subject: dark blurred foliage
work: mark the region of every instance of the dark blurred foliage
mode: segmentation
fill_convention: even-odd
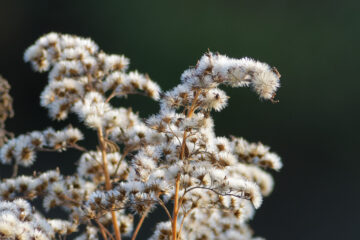
[[[39,106],[39,95],[47,80],[46,74],[34,73],[22,59],[24,50],[40,36],[51,31],[75,34],[92,38],[106,52],[124,54],[131,59],[131,68],[146,72],[166,90],[176,85],[183,70],[196,63],[197,59],[208,49],[235,57],[249,56],[266,62],[277,67],[282,75],[282,86],[278,94],[280,104],[259,101],[256,95],[247,89],[226,89],[231,98],[229,107],[215,115],[217,134],[242,136],[251,141],[260,141],[271,146],[283,159],[284,167],[280,173],[274,173],[277,184],[272,195],[267,198],[251,223],[258,235],[273,239],[359,239],[358,232],[360,209],[357,201],[360,196],[359,184],[360,160],[358,152],[359,142],[359,77],[360,1],[317,1],[274,1],[148,1],[104,1],[86,0],[80,1],[0,0],[0,72],[12,85],[11,93],[14,98],[15,118],[7,121],[8,130],[18,134],[35,129],[40,129],[53,125],[59,128],[70,122],[53,123],[47,116],[47,112]],[[60,166],[63,173],[70,174],[79,153],[71,151],[63,154],[40,154],[36,167],[43,170]],[[132,97],[120,103],[141,111],[141,116],[145,117],[158,110],[157,104],[141,97]],[[152,220],[148,220],[139,239],[149,235],[159,212],[155,212]],[[7,176],[9,169],[1,166],[0,177]],[[91,142],[95,143],[94,135],[89,135]],[[29,169],[23,173],[32,173]]]

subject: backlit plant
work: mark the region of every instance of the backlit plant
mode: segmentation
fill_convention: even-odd
[[[0,152],[1,164],[14,165],[12,178],[3,179],[0,184],[0,239],[64,239],[68,235],[74,239],[117,239],[128,238],[135,239],[146,217],[151,218],[151,212],[157,207],[166,213],[168,220],[157,224],[150,239],[154,240],[167,239],[199,240],[214,239],[255,239],[248,223],[257,208],[261,205],[263,196],[269,195],[273,187],[273,179],[264,169],[278,170],[283,166],[278,156],[262,143],[250,143],[239,137],[216,137],[211,111],[222,111],[228,103],[228,95],[218,87],[222,85],[233,87],[250,87],[263,99],[275,102],[274,97],[279,85],[280,75],[277,70],[264,63],[248,58],[236,59],[210,52],[205,53],[195,65],[184,72],[181,77],[181,83],[165,93],[148,75],[133,71],[128,71],[129,59],[121,55],[111,55],[104,53],[92,40],[74,36],[55,33],[49,33],[39,39],[25,51],[24,59],[38,72],[48,72],[48,82],[40,97],[41,106],[47,109],[51,118],[55,120],[66,120],[69,114],[75,114],[82,123],[97,132],[98,144],[91,150],[83,147],[81,143],[87,140],[78,128],[70,126],[58,131],[50,127],[14,137],[6,131],[4,122],[7,116],[12,116],[11,98],[8,94],[9,85],[0,81],[2,97],[0,109],[1,122],[0,141],[2,145]],[[37,151],[64,151],[72,147],[82,152],[80,159],[73,159],[77,169],[72,176],[63,176],[59,168],[28,176],[18,175],[18,167],[31,167],[35,161]],[[115,107],[111,103],[114,98],[123,98],[131,94],[142,94],[160,103],[160,111],[144,120],[129,108]],[[57,207],[64,209],[69,219],[51,219],[46,217],[47,211]],[[34,209],[31,205],[36,198],[43,204]],[[134,215],[139,215],[139,221],[134,222]]]

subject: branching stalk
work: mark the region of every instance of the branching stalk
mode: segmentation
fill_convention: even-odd
[[[131,239],[131,240],[135,240],[138,233],[142,225],[144,220],[150,211],[150,208],[148,208],[142,216],[137,225],[133,235]]]
[[[186,217],[190,214],[193,209],[191,209],[185,212],[182,220],[181,223],[178,234],[179,238],[181,235],[181,231],[182,231],[185,220]]]
[[[103,167],[104,171],[105,179],[105,186],[106,190],[111,190],[111,186],[110,177],[108,171],[108,164],[106,154],[106,144],[103,135],[102,129],[99,126],[98,131],[98,137],[100,145],[102,156]],[[115,211],[111,211],[112,218],[112,222],[115,234],[116,240],[121,240],[121,238],[119,226],[117,222],[116,213]]]
[[[176,231],[177,225],[177,219],[179,211],[180,207],[181,209],[182,200],[180,204],[179,203],[179,199],[180,179],[180,172],[177,176],[175,184],[175,190],[173,215],[172,228],[173,240],[177,240],[177,229]],[[193,101],[187,113],[187,118],[190,118],[195,111],[198,98],[201,92],[202,91],[196,91]],[[185,150],[187,149],[186,142],[187,135],[187,131],[185,130],[183,135],[183,139],[181,148],[180,157],[181,160],[184,160],[185,154]]]
[[[105,227],[97,220],[95,218],[95,220],[99,227],[101,233],[104,239],[105,240],[107,240],[108,239],[105,231]]]
[[[175,200],[174,204],[173,213],[172,230],[173,240],[176,240],[177,238],[177,219],[178,212],[179,210],[178,203],[179,197],[178,199],[180,184],[180,172],[177,176],[175,186],[175,193],[174,200]]]

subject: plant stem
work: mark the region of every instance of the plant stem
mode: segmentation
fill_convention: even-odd
[[[199,95],[200,97],[201,91],[199,90],[198,89],[195,93],[195,95],[192,103],[189,110],[188,109],[187,118],[190,118],[193,114],[196,109],[197,102]]]
[[[174,209],[173,207],[172,230],[173,240],[177,240],[177,218],[179,210],[181,206],[182,200],[179,206],[179,198],[180,178],[180,173],[178,173],[175,184]],[[197,101],[201,91],[196,91],[195,94],[193,101],[187,113],[187,118],[191,118],[196,109]],[[187,135],[187,131],[185,130],[184,129],[183,138],[183,139],[181,147],[180,156],[179,156],[181,160],[184,160],[185,154],[185,149],[187,149],[186,142]]]
[[[17,176],[18,172],[18,164],[15,162],[13,166],[13,170],[11,178],[15,178]]]
[[[148,208],[144,213],[139,221],[135,230],[131,239],[131,240],[135,240],[138,233],[142,225],[144,220],[148,214],[150,210],[150,208]]]
[[[160,198],[158,202],[160,205],[164,210],[169,218],[170,221],[172,222],[172,220],[173,222],[172,217],[164,202],[163,202]]]
[[[180,174],[179,172],[176,179],[175,188],[175,194],[174,198],[175,202],[174,201],[173,215],[172,228],[172,232],[173,238],[171,239],[176,240],[177,238],[177,223],[178,207],[178,203],[179,197],[178,199],[180,184]]]
[[[126,156],[132,149],[133,148],[128,147],[130,148],[125,148],[121,157],[121,158],[118,163],[114,172],[113,176],[115,177],[123,160],[124,160]]]
[[[187,134],[186,129],[183,134],[183,139],[181,147],[180,158],[182,161],[184,158],[185,150],[186,146],[186,142]]]
[[[178,234],[180,237],[181,231],[182,231],[185,220],[185,219],[190,213],[193,209],[188,210],[187,212],[185,212],[182,220],[181,223]]]
[[[109,177],[108,168],[108,164],[106,154],[106,146],[105,141],[103,135],[102,129],[99,126],[98,131],[98,137],[100,145],[100,147],[102,155],[102,160],[105,178],[105,186],[106,190],[111,190],[110,175]],[[112,217],[112,222],[115,234],[116,240],[121,240],[121,237],[119,227],[117,222],[116,213],[115,211],[111,211]]]
[[[107,240],[108,239],[105,232],[104,227],[98,220],[95,220],[98,225],[100,229],[100,231],[104,239],[105,240]]]

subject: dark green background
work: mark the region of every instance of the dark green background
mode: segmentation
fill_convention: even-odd
[[[0,73],[9,80],[13,87],[11,92],[15,99],[15,118],[7,122],[8,129],[18,134],[35,129],[41,129],[54,124],[47,117],[47,111],[39,107],[39,94],[46,83],[47,75],[32,72],[30,66],[22,61],[23,51],[41,35],[51,31],[75,34],[92,38],[106,52],[124,54],[131,59],[131,68],[146,72],[166,90],[176,85],[183,70],[196,63],[197,59],[208,49],[235,57],[249,56],[266,62],[277,67],[282,75],[281,82],[282,86],[278,93],[279,104],[258,101],[257,95],[247,89],[226,89],[231,98],[229,107],[220,113],[214,114],[217,134],[242,136],[251,141],[262,141],[283,157],[284,167],[280,173],[274,173],[276,181],[275,191],[264,203],[251,223],[257,234],[270,239],[359,239],[360,210],[359,203],[359,117],[359,79],[360,1],[352,1],[209,1],[158,1],[154,0],[134,1],[46,1],[26,0],[20,1],[0,0]],[[50,167],[60,166],[63,173],[71,173],[78,153],[71,151],[64,154],[40,154],[36,167],[43,170]],[[141,111],[141,116],[145,117],[158,110],[157,104],[141,97],[133,97],[120,103]],[[153,226],[148,219],[141,239],[152,231]],[[0,177],[6,177],[10,169],[0,166]],[[67,123],[55,123],[57,127],[65,126]]]

